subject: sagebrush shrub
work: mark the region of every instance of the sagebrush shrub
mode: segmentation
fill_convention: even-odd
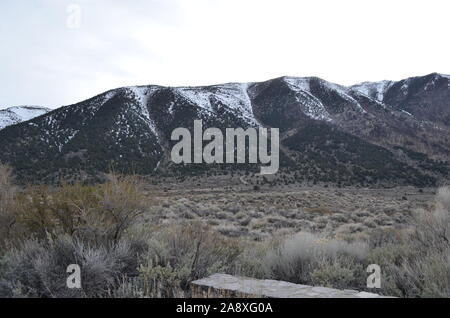
[[[450,186],[446,186],[448,187],[443,187],[439,189],[436,198],[436,200],[438,204],[438,209],[442,209],[448,211],[446,212],[450,212]]]
[[[171,281],[177,280],[182,289],[187,289],[189,282],[196,279],[203,278],[211,274],[220,272],[229,273],[233,272],[236,265],[236,260],[242,250],[237,240],[226,238],[219,234],[212,231],[207,227],[199,223],[186,223],[166,228],[157,232],[149,243],[149,250],[146,261],[141,270],[148,281],[153,279]]]
[[[357,264],[362,262],[366,257],[368,253],[368,248],[366,244],[361,242],[349,243],[345,241],[324,238],[316,234],[302,232],[282,242],[277,246],[268,252],[264,261],[267,274],[270,278],[304,284],[311,284],[321,276],[317,271],[315,279],[312,274],[320,268],[323,272],[327,266],[334,266],[338,263],[341,268],[346,268],[353,272]],[[357,277],[351,278],[354,282]]]
[[[115,245],[107,246],[100,245],[94,246],[68,236],[63,236],[53,240],[47,240],[43,241],[31,240],[24,243],[20,248],[10,251],[5,257],[0,278],[0,297],[101,297],[105,297],[120,284],[123,277],[134,277],[138,275],[139,258],[145,249],[140,241],[122,240]],[[81,289],[69,289],[66,284],[68,275],[66,271],[70,264],[78,264],[81,269]]]
[[[377,241],[385,241],[370,253],[369,261],[380,265],[383,271],[384,282],[381,289],[385,294],[402,297],[450,297],[450,218],[449,191],[447,187],[439,190],[436,199],[437,203],[435,209],[430,211],[419,210],[414,213],[411,229],[401,236],[397,236],[397,240],[393,240],[390,233],[388,238],[377,238]]]

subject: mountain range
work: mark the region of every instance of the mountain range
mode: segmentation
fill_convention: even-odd
[[[233,173],[236,169],[253,173],[253,167],[248,165],[175,165],[170,162],[171,134],[175,128],[184,127],[193,130],[194,119],[202,119],[204,128],[215,127],[222,129],[230,127],[272,127],[280,129],[281,147],[281,175],[285,182],[332,183],[345,186],[356,185],[366,186],[395,185],[432,186],[450,181],[450,102],[449,75],[435,73],[398,81],[367,82],[348,87],[332,83],[316,77],[283,77],[256,83],[236,83],[199,87],[165,87],[156,85],[125,87],[111,90],[79,103],[60,108],[0,130],[0,161],[13,165],[20,181],[55,182],[64,178],[78,176],[85,178],[95,177],[112,169],[125,173],[176,175],[187,176],[198,173]]]

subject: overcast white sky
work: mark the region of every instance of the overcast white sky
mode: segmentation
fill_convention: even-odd
[[[0,108],[16,105],[40,105],[54,108],[83,100],[112,88],[133,85],[156,84],[172,86],[217,84],[227,82],[261,81],[285,75],[298,76],[316,76],[344,85],[387,79],[395,80],[435,72],[450,74],[450,53],[449,28],[450,0],[313,0],[307,1],[291,0],[104,0],[0,0]],[[81,10],[80,28],[68,28],[74,23],[74,11],[67,12],[69,4],[77,4]]]

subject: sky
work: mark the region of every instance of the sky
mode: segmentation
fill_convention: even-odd
[[[126,86],[154,84],[169,86],[192,86],[236,82],[262,81],[281,76],[316,76],[345,86],[365,81],[395,80],[437,72],[450,75],[450,59],[449,22],[450,0],[316,0],[312,1],[290,0],[32,0],[0,0],[0,109],[18,105],[37,105],[55,108],[81,101],[110,89]]]

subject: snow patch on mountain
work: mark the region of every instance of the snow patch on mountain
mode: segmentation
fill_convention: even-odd
[[[249,84],[236,84],[227,84],[217,87],[217,91],[215,93],[215,97],[221,102],[229,108],[240,114],[244,119],[248,123],[255,126],[258,126],[258,124],[253,113],[253,109],[252,104],[250,98],[248,94],[248,90]]]
[[[402,110],[400,111],[407,115],[411,117],[414,117],[412,114],[404,110]]]
[[[408,93],[411,79],[406,79],[408,80],[404,80],[402,85],[401,88],[400,88],[403,94],[403,95],[407,95]]]
[[[446,78],[443,76],[439,74],[435,74],[432,79],[432,80],[427,83],[424,88],[425,91],[429,91],[435,89],[435,88],[437,84],[443,77]]]
[[[386,104],[382,102],[375,98],[373,98],[369,96],[368,95],[356,90],[351,90],[352,97],[353,96],[357,96],[357,98],[364,98],[368,99],[380,107],[385,110],[388,110],[389,108]]]
[[[365,82],[348,87],[352,90],[357,91],[365,95],[375,99],[381,102],[385,99],[384,98],[385,94],[390,87],[394,84],[394,82],[385,80],[386,81],[372,82]]]
[[[285,82],[289,84],[292,88],[293,87],[298,90],[302,90],[308,92],[310,92],[310,82],[311,78],[302,78],[290,77],[286,77],[285,80]]]
[[[28,121],[34,118],[45,114],[51,110],[43,107],[35,106],[18,106],[16,107],[11,107],[0,111],[0,130],[8,126],[18,124],[18,123]]]
[[[244,120],[250,125],[257,126],[258,124],[253,113],[251,101],[247,91],[249,84],[241,83],[231,83],[207,87],[182,87],[176,88],[177,93],[193,104],[197,106],[204,112],[210,113],[215,111],[211,102],[211,98],[213,98],[228,108],[241,115]]]
[[[149,105],[149,100],[151,97],[158,89],[157,87],[153,86],[144,87],[140,86],[134,86],[130,87],[127,87],[128,91],[133,95],[134,99],[137,103],[136,105],[137,107],[136,112],[148,125],[153,134],[159,139],[156,127],[155,121],[151,117],[148,109]]]
[[[296,99],[301,105],[303,113],[309,117],[316,120],[331,121],[333,120],[325,107],[320,100],[310,93],[310,88],[309,79],[305,78],[296,78],[288,77],[284,79],[284,80],[295,93],[296,95]]]
[[[187,100],[193,104],[199,107],[203,110],[208,112],[212,112],[212,107],[209,98],[212,94],[209,92],[204,91],[203,88],[199,87],[181,87],[175,89],[177,93],[178,93]]]
[[[360,105],[360,103],[351,96],[348,88],[340,85],[325,81],[322,81],[325,87],[326,87],[331,90],[336,92],[338,94],[344,99],[355,106],[357,110],[364,114],[368,112]]]

